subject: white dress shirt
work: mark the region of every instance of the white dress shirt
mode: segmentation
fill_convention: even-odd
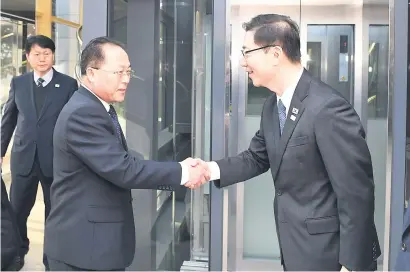
[[[286,108],[286,114],[287,116],[290,107],[292,98],[295,91],[298,83],[303,73],[304,69],[302,68],[298,75],[295,82],[288,87],[283,93],[282,96],[277,96],[277,103],[280,99]],[[211,173],[211,177],[210,180],[216,180],[220,179],[220,169],[217,163],[213,161],[207,163]]]
[[[281,100],[286,109],[286,116],[288,116],[288,114],[292,99],[298,83],[303,73],[303,69],[301,69],[301,71],[299,73],[296,81],[286,89],[285,90],[282,94],[282,96],[277,95],[277,103]]]
[[[180,163],[182,169],[181,184],[182,185],[189,181],[189,170],[188,166],[184,165],[185,164]],[[89,91],[98,98],[99,102],[100,100],[101,102],[105,108],[107,112],[107,114],[110,108],[110,104],[103,100],[99,97],[92,91],[84,85],[82,84],[83,87]]]
[[[53,69],[51,69],[42,77],[41,77],[44,81],[43,80],[42,86],[44,87],[50,83],[53,77]],[[32,73],[34,74],[34,82],[37,86],[37,82],[40,77],[40,76],[35,73],[37,72]]]

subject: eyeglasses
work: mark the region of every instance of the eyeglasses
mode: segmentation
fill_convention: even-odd
[[[245,58],[252,52],[257,51],[263,49],[267,49],[265,48],[280,46],[278,45],[272,44],[274,45],[268,45],[260,47],[255,49],[245,50],[241,50],[241,52],[244,58],[245,56]]]
[[[89,67],[92,69],[100,70],[105,72],[113,74],[119,76],[123,77],[126,76],[132,78],[140,78],[135,75],[135,71],[131,70],[123,71],[113,71],[105,70],[100,68],[94,67]]]

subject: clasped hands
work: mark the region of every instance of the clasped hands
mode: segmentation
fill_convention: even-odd
[[[182,162],[185,166],[186,165],[189,170],[189,177],[188,181],[183,185],[187,187],[187,188],[194,189],[196,189],[210,180],[211,174],[208,164],[200,159],[188,158]]]

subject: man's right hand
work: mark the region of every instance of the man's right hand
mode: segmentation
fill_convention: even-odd
[[[185,186],[191,189],[194,189],[202,185],[210,180],[211,173],[210,172],[208,165],[202,161],[198,159],[196,159],[188,158],[181,163],[184,163],[187,167],[188,165],[189,173],[189,178],[187,183],[185,183]]]

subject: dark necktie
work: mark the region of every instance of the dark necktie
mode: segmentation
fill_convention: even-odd
[[[108,112],[111,117],[112,120],[114,124],[116,131],[117,137],[120,143],[122,143],[121,129],[117,114],[113,106],[111,105],[110,104],[110,108]]]
[[[39,78],[36,83],[37,85],[37,87],[43,87],[43,85],[42,85],[45,80],[41,78]]]
[[[282,135],[284,126],[285,125],[286,117],[286,108],[281,100],[279,99],[277,104],[278,108],[279,122],[281,135]]]

